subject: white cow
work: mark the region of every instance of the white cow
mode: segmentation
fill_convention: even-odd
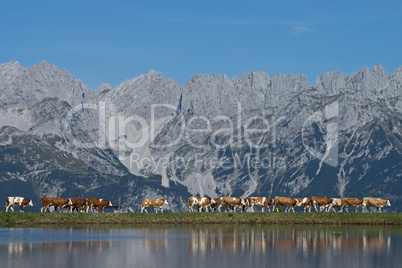
[[[377,212],[381,212],[382,207],[387,206],[391,206],[391,204],[389,200],[387,200],[379,198],[368,197],[364,197],[363,200],[362,209],[363,211],[366,207],[369,212],[370,212],[370,207],[375,207],[377,208]]]

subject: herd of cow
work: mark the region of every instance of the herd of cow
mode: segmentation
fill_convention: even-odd
[[[338,209],[339,212],[348,211],[348,207],[351,206],[355,207],[355,211],[356,213],[361,205],[363,213],[365,207],[369,212],[371,207],[377,208],[377,212],[381,212],[382,207],[387,206],[391,206],[390,201],[379,198],[365,197],[363,199],[353,198],[338,198],[316,197],[297,198],[283,197],[276,196],[272,199],[265,197],[253,197],[247,198],[225,197],[216,198],[196,197],[190,197],[188,200],[188,208],[190,212],[197,210],[201,212],[202,210],[207,211],[221,211],[221,207],[226,211],[231,211],[235,212],[238,208],[242,212],[249,208],[254,213],[254,207],[262,207],[263,212],[265,207],[270,211],[270,206],[272,206],[274,211],[279,212],[278,206],[286,206],[285,212],[295,211],[295,207],[303,207],[305,213],[307,208],[310,213],[313,206],[316,211],[329,211]]]
[[[89,211],[94,212],[94,211],[99,212],[100,208],[104,212],[105,207],[110,207],[113,205],[110,201],[102,199],[90,198],[83,199],[77,198],[66,198],[46,197],[42,197],[41,200],[42,204],[41,208],[41,212],[51,211],[52,207],[54,212],[58,210],[61,212],[63,207],[65,212],[71,212],[75,211],[84,212],[84,211],[88,213]],[[25,206],[33,206],[32,200],[21,197],[7,197],[5,207],[7,212],[9,207],[13,211],[14,206],[20,206],[22,213]]]
[[[242,213],[250,207],[250,211],[254,212],[254,207],[262,207],[262,213],[266,207],[270,211],[270,206],[272,206],[274,211],[280,212],[278,206],[286,206],[285,212],[295,211],[295,207],[303,207],[305,213],[307,208],[310,213],[313,206],[316,211],[331,211],[331,209],[336,212],[337,208],[339,212],[348,211],[349,206],[355,207],[356,213],[361,205],[363,213],[365,207],[369,212],[371,207],[377,208],[377,212],[381,212],[382,207],[387,206],[391,206],[390,201],[379,198],[367,197],[362,199],[354,198],[337,198],[317,197],[299,198],[281,197],[277,196],[272,199],[265,197],[253,197],[247,198],[225,197],[216,198],[202,197],[190,197],[188,200],[188,209],[190,212],[199,211],[221,211],[223,207],[224,211],[232,211],[234,212],[239,209]],[[162,206],[169,203],[164,199],[145,199],[142,201],[141,212],[149,207],[154,208],[156,213],[160,210],[163,213]]]
[[[305,213],[307,209],[310,213],[313,206],[316,211],[329,211],[338,209],[338,212],[348,211],[348,207],[354,207],[356,213],[361,206],[363,212],[365,208],[370,212],[370,207],[375,207],[377,212],[381,212],[382,207],[387,206],[391,206],[390,201],[381,198],[365,197],[363,199],[353,198],[338,198],[316,197],[294,198],[277,196],[272,199],[265,197],[251,197],[247,198],[225,197],[216,198],[202,197],[190,197],[188,200],[188,208],[190,212],[197,211],[221,211],[222,207],[226,211],[234,211],[239,209],[242,213],[248,209],[254,213],[254,207],[262,207],[262,212],[266,207],[269,212],[272,205],[274,211],[279,212],[278,206],[286,206],[285,212],[295,211],[295,207],[303,207]],[[74,198],[41,197],[42,204],[41,208],[41,212],[51,211],[52,206],[54,211],[61,211],[63,207],[65,211],[72,212],[75,210],[81,212],[98,212],[112,206],[111,202],[103,199],[89,198],[84,199]],[[156,213],[160,210],[163,214],[163,206],[169,203],[164,199],[143,199],[141,207],[141,213],[148,208],[154,208]],[[33,206],[32,200],[21,197],[7,197],[6,204],[6,213],[10,207],[13,212],[13,206],[20,206],[22,213],[25,206]]]

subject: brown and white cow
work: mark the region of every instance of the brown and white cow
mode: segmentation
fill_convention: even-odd
[[[273,200],[273,206],[274,206],[273,210],[279,212],[278,207],[279,206],[286,206],[285,212],[290,212],[290,210],[293,210],[294,213],[295,211],[294,207],[296,206],[296,199],[288,197],[283,197],[275,196]]]
[[[68,198],[68,205],[70,212],[73,212],[74,209],[77,208],[79,212],[82,212],[87,209],[87,201],[86,199],[72,198]]]
[[[345,206],[354,206],[355,208],[355,212],[357,212],[359,207],[363,204],[363,200],[356,198],[341,198],[341,210],[343,210]]]
[[[382,207],[387,206],[391,206],[391,204],[389,200],[382,199],[382,198],[365,197],[363,198],[362,211],[364,211],[364,208],[368,208],[367,209],[370,213],[370,207],[375,207],[377,208],[376,212],[381,212]]]
[[[234,213],[238,207],[243,206],[247,206],[247,203],[245,198],[227,197],[220,197],[219,200],[219,210],[221,206],[222,207],[225,207],[223,208],[227,211],[233,210]]]
[[[33,206],[32,200],[24,198],[25,197],[7,197],[6,202],[6,207],[5,205],[6,211],[7,213],[8,211],[9,206],[13,212],[14,210],[14,206],[19,206],[21,207],[21,211],[19,212],[24,212],[24,210],[23,210],[25,206]]]
[[[295,198],[296,202],[296,206],[299,207],[304,207],[304,211],[305,213],[307,208],[308,209],[310,213],[311,211],[312,203],[310,198],[304,197],[306,198]]]
[[[268,208],[269,213],[270,212],[270,208],[269,207],[272,203],[273,200],[269,198],[265,197],[249,197],[250,207],[253,212],[254,212],[254,206],[257,206],[262,207],[262,212],[264,212],[264,208]]]
[[[50,197],[42,197],[41,200],[42,201],[41,212],[43,212],[43,208],[45,213],[48,209],[50,213],[50,206],[54,206],[54,211],[57,212],[57,209],[60,208],[60,213],[62,208],[66,209],[69,204],[68,205],[68,200],[64,198]]]
[[[198,211],[201,212],[203,208],[205,210],[203,211],[208,211],[208,208],[212,211],[211,205],[216,202],[215,201],[213,198],[201,197],[190,197],[188,200],[188,208],[190,212],[193,212],[195,207],[196,210],[198,207]]]
[[[345,209],[348,213],[348,207],[347,203],[342,209],[342,203],[341,198],[332,198],[333,200],[329,208],[330,211],[331,209],[335,212],[336,212],[335,208],[339,209],[338,210],[338,212],[343,212]]]
[[[163,205],[168,205],[168,204],[167,200],[163,199],[143,199],[142,202],[141,209],[141,213],[142,213],[144,209],[146,213],[148,213],[146,209],[146,208],[151,207],[149,208],[154,208],[156,213],[158,213],[158,208],[163,214]]]
[[[112,206],[112,204],[109,200],[93,198],[86,198],[86,204],[87,202],[86,208],[86,212],[89,212],[89,210],[93,210],[94,207],[97,213],[98,213],[100,209],[104,212],[104,208]]]
[[[318,208],[316,207],[320,207],[319,211],[321,212],[322,211],[325,209],[327,210],[325,211],[329,211],[329,207],[331,204],[333,200],[331,198],[323,197],[310,197],[312,204],[317,212],[318,212]]]

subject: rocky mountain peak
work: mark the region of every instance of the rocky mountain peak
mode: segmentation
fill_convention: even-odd
[[[49,63],[45,61],[42,61],[37,64],[30,67],[27,69],[33,69],[33,70],[37,69],[50,70],[60,70],[53,64]]]
[[[365,79],[378,78],[378,79],[387,77],[387,75],[383,68],[380,64],[377,64],[371,69],[366,66],[361,68],[358,74],[362,79]]]
[[[35,82],[46,83],[50,81],[54,83],[67,83],[76,81],[82,84],[82,83],[79,79],[78,81],[73,78],[72,77],[68,71],[64,69],[60,69],[53,64],[48,63],[45,61],[43,61],[31,67],[29,67],[26,71],[27,75],[31,78],[35,80]]]
[[[400,67],[396,70],[390,74],[390,77],[394,80],[398,81],[398,82],[402,83],[402,66]]]
[[[26,69],[20,65],[19,64],[17,61],[13,61],[11,62],[5,63],[0,65],[0,79],[4,80],[4,82],[12,80],[14,78],[20,74]]]
[[[149,77],[158,76],[163,75],[161,74],[163,73],[159,72],[156,71],[152,69],[150,70],[149,70],[147,74],[145,75]]]
[[[18,100],[18,108],[29,107],[47,97],[58,97],[72,105],[79,103],[81,103],[83,94],[89,97],[94,93],[88,87],[84,86],[82,82],[73,78],[67,70],[58,68],[53,64],[43,61],[31,67],[27,68],[22,67],[16,62],[7,63],[0,66],[0,93],[2,93],[3,102],[17,104],[14,100]]]
[[[338,72],[325,72],[327,73],[323,73],[320,77],[317,77],[316,81],[313,87],[317,89],[322,93],[330,96],[339,93],[339,91],[345,88],[346,84],[345,79],[342,73]]]
[[[385,75],[386,75],[386,73],[383,68],[381,64],[377,64],[373,67],[373,71],[380,74]]]
[[[0,70],[3,69],[14,68],[18,68],[22,67],[23,68],[19,63],[18,61],[12,61],[10,62],[5,63],[1,64],[0,65]]]

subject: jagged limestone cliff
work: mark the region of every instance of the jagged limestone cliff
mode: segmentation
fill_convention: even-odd
[[[184,209],[186,198],[191,195],[273,196],[278,195],[298,196],[325,195],[330,197],[347,196],[377,196],[389,198],[393,204],[390,210],[400,209],[401,186],[402,78],[402,67],[388,75],[379,64],[372,69],[364,67],[357,73],[345,76],[336,72],[325,73],[311,86],[304,75],[276,75],[271,78],[264,72],[246,73],[230,80],[226,75],[195,75],[184,87],[154,71],[126,81],[114,88],[106,84],[93,91],[75,79],[66,71],[44,62],[29,68],[22,67],[16,62],[0,64],[0,134],[1,196],[29,194],[38,200],[41,195],[74,196],[102,196],[116,202],[120,198],[126,208],[137,209],[141,197],[165,197],[170,200],[172,210]]]

